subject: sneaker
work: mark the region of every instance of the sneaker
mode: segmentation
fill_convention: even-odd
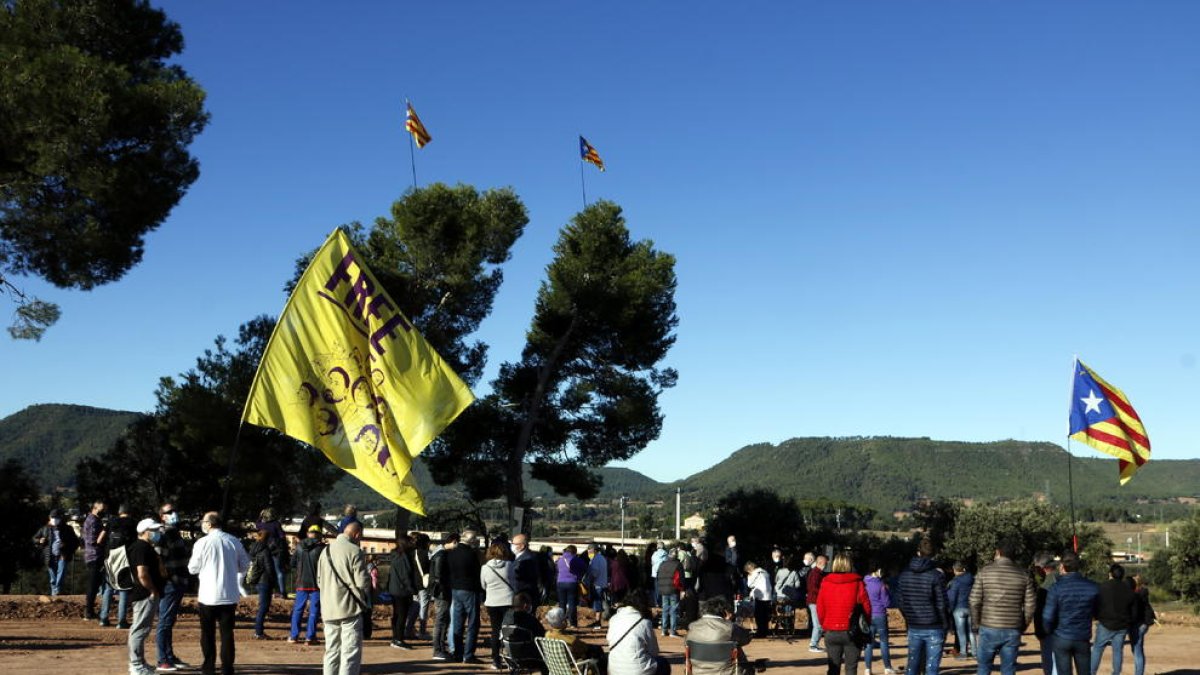
[[[294,636],[290,636],[287,638],[287,642],[293,644],[298,642],[298,638]]]
[[[177,666],[169,662],[164,662],[159,664],[156,668],[157,672],[174,672],[180,670]]]
[[[476,665],[483,663],[478,659],[474,657],[465,657],[462,661],[463,664]]]
[[[412,650],[412,647],[403,641],[393,640],[389,643],[391,647],[404,650]]]
[[[678,638],[681,636],[675,631],[671,631],[669,634],[669,637]]]
[[[265,633],[255,633],[252,635],[252,639],[259,640],[264,640],[268,639]]]
[[[141,664],[130,664],[129,671],[130,675],[155,675],[156,671],[147,664],[143,663]]]
[[[101,619],[98,621],[98,625],[105,628],[110,627],[112,626],[111,622],[106,619]]]
[[[502,670],[502,666],[499,662],[493,661],[490,666],[491,670],[493,670],[497,671]]]
[[[320,641],[314,638],[305,640],[305,646],[320,646]]]
[[[808,650],[809,652],[814,653],[824,653],[825,651],[823,648],[815,646],[810,646]]]
[[[896,671],[890,668],[885,668],[884,671],[884,675],[895,675]]]
[[[432,660],[437,661],[444,661],[448,660],[448,655],[441,652],[437,652],[432,655]]]
[[[186,662],[178,658],[174,658],[171,662],[177,669],[190,669],[193,667]]]

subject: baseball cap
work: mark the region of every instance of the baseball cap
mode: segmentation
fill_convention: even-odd
[[[312,525],[308,528],[307,532],[312,532],[321,533],[322,529],[320,525]]]
[[[163,525],[159,522],[150,518],[146,518],[138,522],[136,529],[136,533],[141,534],[150,530],[159,530],[163,528]]]

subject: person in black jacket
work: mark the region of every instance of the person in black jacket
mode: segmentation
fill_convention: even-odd
[[[270,606],[272,590],[275,576],[273,572],[273,561],[277,554],[274,543],[265,529],[258,529],[255,533],[253,542],[248,551],[251,561],[251,565],[244,582],[250,586],[254,586],[258,592],[259,605],[254,626],[253,639],[267,639],[264,630],[265,618]]]
[[[528,536],[522,533],[517,533],[512,540],[512,551],[514,555],[515,577],[515,593],[525,593],[531,598],[540,600],[542,596],[541,589],[542,583],[541,564],[537,554],[528,549]]]
[[[451,592],[449,582],[447,554],[457,546],[459,537],[456,533],[449,533],[443,540],[442,545],[432,552],[430,558],[430,579],[428,591],[434,602],[433,661],[443,661],[449,658],[447,640],[450,614]]]
[[[37,531],[34,537],[35,544],[40,547],[41,557],[48,572],[51,596],[57,596],[60,592],[67,566],[79,544],[79,540],[73,529],[67,522],[62,511],[54,508],[49,514],[48,523]]]
[[[444,580],[449,585],[451,594],[450,617],[450,647],[453,654],[467,664],[479,664],[474,653],[480,627],[479,606],[479,596],[482,590],[480,579],[481,564],[479,556],[472,543],[474,537],[464,537],[462,541],[446,554],[446,576]]]
[[[946,632],[950,625],[947,594],[943,574],[933,561],[934,548],[930,538],[923,538],[919,544],[917,556],[911,560],[907,569],[901,573],[899,580],[899,606],[908,626],[908,640],[909,650],[906,673],[919,673],[923,664],[925,673],[933,675],[939,672]]]
[[[293,643],[299,640],[300,625],[303,620],[306,606],[308,610],[305,639],[308,645],[316,645],[316,627],[320,612],[320,592],[317,580],[317,568],[319,559],[326,547],[322,538],[322,527],[318,524],[312,524],[305,533],[306,537],[299,542],[292,560],[295,595],[288,641]]]
[[[416,568],[417,578],[421,581],[418,587],[416,604],[410,609],[405,629],[406,638],[426,640],[430,638],[427,631],[428,625],[428,616],[432,599],[429,595],[427,587],[431,576],[430,547],[430,537],[422,532],[413,531],[409,535],[413,545],[413,555],[412,560]],[[419,620],[419,633],[416,627]]]
[[[385,590],[392,596],[393,611],[391,620],[392,634],[391,647],[409,650],[412,648],[405,642],[405,627],[414,598],[421,586],[414,562],[411,539],[406,535],[401,535],[397,540],[397,545],[389,559],[390,567]]]
[[[1101,659],[1105,646],[1112,644],[1112,667],[1114,673],[1121,673],[1124,643],[1137,618],[1138,602],[1133,590],[1126,584],[1124,567],[1119,564],[1111,564],[1109,572],[1109,579],[1100,585],[1098,602],[1096,632],[1091,652],[1091,661],[1094,671]]]

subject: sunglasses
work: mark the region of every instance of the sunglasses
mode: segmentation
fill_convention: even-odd
[[[172,510],[165,510],[161,511],[162,516],[163,515],[169,515],[175,513],[175,510],[171,509]]]

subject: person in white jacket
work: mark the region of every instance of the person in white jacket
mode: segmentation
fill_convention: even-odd
[[[606,639],[609,650],[607,669],[608,675],[668,675],[671,671],[669,662],[659,654],[659,650],[649,609],[643,596],[637,593],[629,593],[611,617],[606,635]]]
[[[773,584],[766,570],[757,566],[755,562],[747,562],[744,567],[747,579],[747,585],[749,596],[754,602],[755,632],[755,638],[767,638],[769,623],[773,608],[774,594]]]
[[[492,633],[491,640],[493,669],[501,669],[500,649],[501,643],[500,630],[505,614],[512,607],[515,585],[515,566],[513,562],[514,556],[507,545],[498,540],[490,545],[487,551],[485,564],[480,568],[480,582],[484,592],[484,603]]]
[[[219,623],[221,638],[221,666],[223,675],[233,675],[235,654],[234,635],[235,608],[241,595],[239,577],[247,572],[250,565],[250,556],[237,538],[223,531],[220,515],[216,512],[208,512],[201,519],[201,530],[205,535],[195,542],[187,570],[199,577],[198,598],[198,612],[200,620],[200,639],[203,662],[200,670],[205,673],[215,673],[216,630]]]

